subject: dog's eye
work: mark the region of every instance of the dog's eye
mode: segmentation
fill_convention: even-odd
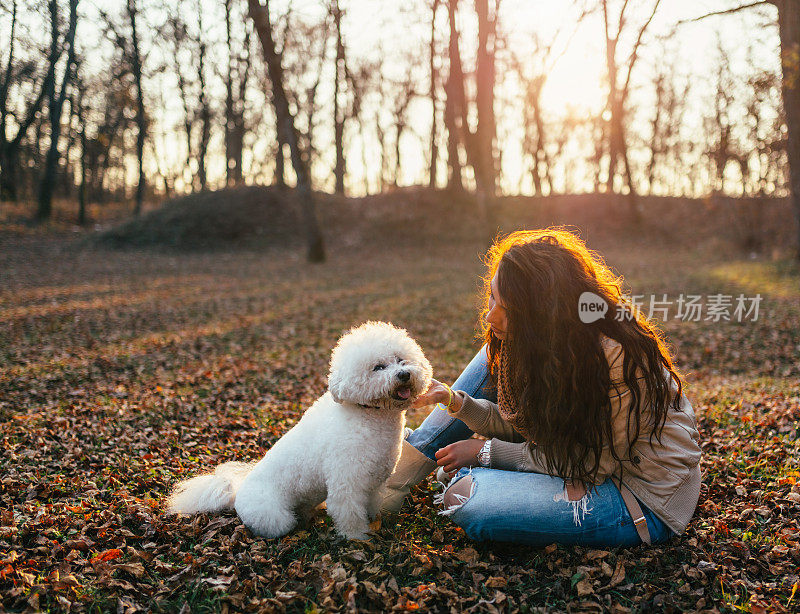
[[[374,366],[373,371],[377,371],[384,370],[386,367],[386,365],[382,364],[378,364]]]

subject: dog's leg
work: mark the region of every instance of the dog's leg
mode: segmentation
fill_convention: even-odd
[[[296,526],[297,520],[291,505],[282,495],[271,488],[262,484],[254,484],[246,481],[237,493],[235,504],[236,511],[242,521],[253,533],[266,538],[276,538],[287,534]]]
[[[334,521],[337,531],[346,538],[364,540],[368,539],[369,523],[369,515],[368,511],[369,501],[368,495],[347,489],[345,492],[330,491],[327,501],[328,512]]]
[[[371,492],[369,496],[368,509],[368,516],[370,521],[374,521],[378,517],[383,499],[383,490],[379,487]]]

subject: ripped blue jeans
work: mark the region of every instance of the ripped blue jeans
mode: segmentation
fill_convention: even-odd
[[[440,513],[447,515],[473,539],[480,541],[514,542],[535,545],[546,545],[554,542],[599,547],[632,546],[642,543],[620,493],[613,480],[607,480],[573,502],[568,495],[564,480],[543,474],[475,467],[463,468],[453,477],[446,489],[452,488],[467,475],[472,483],[467,496],[457,495],[457,504],[450,503]],[[471,437],[473,433],[465,424],[437,406],[418,428],[408,435],[408,442],[430,458],[434,460],[436,451],[451,443]],[[496,401],[496,393],[488,373],[485,348],[482,348],[451,387],[474,397]],[[653,543],[662,543],[675,534],[640,501]],[[446,491],[436,501],[444,503]]]

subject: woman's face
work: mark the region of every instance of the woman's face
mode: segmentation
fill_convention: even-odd
[[[501,340],[505,340],[508,324],[506,311],[498,291],[497,274],[495,274],[490,283],[491,293],[488,304],[488,311],[485,318],[491,329],[494,336]]]

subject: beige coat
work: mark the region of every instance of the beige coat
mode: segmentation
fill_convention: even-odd
[[[682,394],[680,410],[669,409],[660,442],[654,438],[651,447],[649,433],[642,433],[634,443],[630,456],[622,458],[621,464],[613,458],[608,447],[602,452],[597,479],[599,485],[612,475],[617,483],[621,472],[624,482],[641,502],[678,534],[684,531],[695,509],[699,496],[701,478],[699,466],[700,455],[699,438],[693,409],[686,397]],[[453,414],[478,434],[492,439],[490,467],[500,469],[548,473],[542,453],[534,445],[528,442],[503,419],[496,404],[486,400],[475,399],[459,391],[463,401],[461,409]],[[628,447],[627,419],[631,402],[630,389],[625,385],[622,372],[623,354],[621,343],[606,336],[602,342],[610,369],[612,384],[617,383],[618,390],[611,386],[612,422],[615,450],[620,454],[626,454]],[[675,391],[678,387],[672,381],[672,387]]]

